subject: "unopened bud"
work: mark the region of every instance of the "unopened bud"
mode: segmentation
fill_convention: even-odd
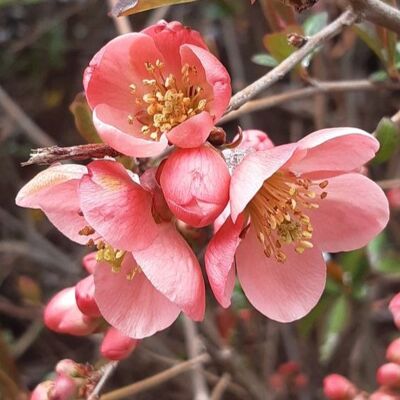
[[[120,360],[128,357],[133,351],[137,347],[139,340],[128,337],[124,335],[115,328],[111,327],[105,335],[101,345],[100,351],[102,356],[110,360]]]
[[[380,367],[377,371],[377,382],[381,385],[387,386],[393,388],[400,388],[400,365],[393,363],[386,363]]]
[[[324,378],[323,385],[324,393],[326,397],[330,400],[352,400],[356,396],[357,392],[356,386],[346,378],[338,374],[332,374]]]
[[[84,279],[78,282],[75,287],[75,291],[76,303],[81,312],[86,315],[94,318],[102,316],[95,300],[95,290],[94,279],[93,275],[89,275]]]
[[[394,296],[390,302],[389,307],[390,310],[393,315],[395,324],[400,330],[400,293],[398,293],[398,294]]]
[[[79,388],[74,380],[70,377],[63,374],[57,376],[54,382],[54,386],[50,392],[50,400],[71,400],[75,399]]]
[[[38,384],[31,394],[30,400],[49,400],[50,391],[51,391],[54,385],[54,382],[49,380],[50,381],[45,381]]]
[[[379,390],[371,394],[368,398],[368,400],[399,400],[400,397],[399,394],[393,392],[386,388],[380,388]]]
[[[293,361],[288,361],[288,362],[281,364],[278,369],[278,373],[282,374],[283,376],[287,376],[292,375],[299,372],[300,368],[297,362]]]
[[[387,349],[386,353],[386,357],[388,361],[395,363],[400,365],[400,338],[398,338],[391,342]]]

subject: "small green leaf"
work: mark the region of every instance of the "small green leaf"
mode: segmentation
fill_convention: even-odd
[[[400,131],[396,124],[392,120],[388,118],[384,117],[380,121],[376,130],[376,137],[380,144],[380,148],[373,161],[374,164],[382,163],[390,159],[393,154],[395,153],[399,146],[400,142]]]
[[[288,43],[287,36],[288,32],[284,31],[285,32],[274,33],[265,35],[264,40],[264,44],[267,49],[274,59],[281,63],[284,60],[295,51],[294,47]]]
[[[88,104],[84,93],[82,92],[77,94],[74,100],[71,104],[69,108],[73,115],[76,127],[81,136],[89,143],[100,143],[101,141],[96,129],[93,124],[92,117],[92,112]]]
[[[303,25],[304,32],[306,36],[311,36],[317,33],[327,25],[328,19],[328,13],[326,12],[322,12],[309,16],[311,17],[307,18]]]
[[[273,68],[278,65],[278,61],[268,53],[262,53],[254,55],[251,59],[253,63],[260,65]]]
[[[148,10],[165,6],[186,3],[192,2],[197,0],[119,0],[116,4],[111,10],[111,14],[116,17],[124,16]]]

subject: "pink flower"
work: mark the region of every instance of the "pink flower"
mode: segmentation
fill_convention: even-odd
[[[191,149],[179,149],[172,153],[165,162],[161,165],[160,184],[168,206],[177,218],[194,227],[203,227],[212,223],[219,214],[223,211],[229,200],[229,187],[230,177],[227,165],[221,155],[212,147],[208,145],[205,145],[200,147]]]
[[[250,302],[263,314],[277,321],[288,322],[302,317],[313,308],[323,292],[326,276],[326,268],[322,252],[349,251],[363,246],[386,226],[389,215],[387,199],[381,189],[373,182],[361,174],[352,172],[373,157],[379,146],[377,140],[362,130],[351,128],[337,128],[314,132],[296,143],[248,153],[234,170],[230,186],[230,201],[231,215],[210,242],[205,255],[206,269],[212,289],[218,301],[225,307],[229,306],[235,279],[234,258],[241,285]]]
[[[400,365],[400,338],[398,338],[391,342],[386,351],[386,359],[391,362],[396,363]]]
[[[353,383],[352,383],[346,378],[341,375],[337,374],[331,374],[324,378],[323,384],[324,390],[324,395],[330,400],[353,400],[357,394],[357,390]]]
[[[105,335],[101,344],[100,353],[101,351],[102,356],[110,360],[119,360],[127,358],[133,351],[138,345],[139,341],[126,336],[122,334],[115,328],[111,327]]]
[[[17,197],[17,204],[27,207],[41,208],[53,221],[60,230],[76,241],[98,246],[97,263],[94,270],[95,301],[103,317],[123,334],[133,338],[143,338],[170,326],[182,311],[195,320],[203,319],[205,304],[205,288],[198,261],[189,246],[176,230],[166,206],[162,205],[163,197],[154,176],[154,168],[143,175],[143,186],[133,181],[134,177],[118,163],[113,161],[95,161],[81,169],[79,175],[70,173],[76,166],[67,165],[52,167],[41,173],[21,189]],[[63,195],[65,187],[68,191]]]
[[[75,296],[75,287],[69,287],[57,293],[46,306],[44,314],[44,321],[46,326],[50,329],[58,333],[69,334],[77,336],[84,336],[93,333],[99,325],[99,321],[83,314],[79,309],[76,303]]]
[[[104,46],[92,59],[84,74],[84,87],[89,104],[93,110],[93,120],[99,134],[104,141],[117,150],[130,156],[143,157],[155,156],[163,150],[169,142],[177,146],[186,148],[197,147],[205,142],[216,122],[223,114],[229,102],[231,93],[230,78],[224,67],[209,51],[199,33],[183,26],[178,22],[168,23],[161,21],[139,33],[131,33],[117,37]]]
[[[394,322],[396,326],[400,329],[400,293],[398,293],[398,294],[394,296],[390,302],[389,307],[390,311],[392,314],[394,318]]]

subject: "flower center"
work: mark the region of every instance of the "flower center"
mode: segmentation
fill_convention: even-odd
[[[258,239],[263,246],[264,252],[267,257],[273,256],[279,262],[284,262],[286,258],[283,245],[293,245],[297,253],[302,254],[306,249],[314,247],[311,241],[313,230],[310,219],[305,213],[307,209],[314,209],[319,207],[315,200],[318,195],[320,199],[326,198],[328,192],[322,191],[329,185],[327,180],[316,183],[309,179],[300,178],[289,172],[278,172],[265,181],[262,187],[250,203],[248,209],[252,223],[256,230]]]
[[[192,83],[198,72],[195,66],[191,66],[186,64],[182,67],[180,79],[177,79],[173,74],[169,74],[165,77],[163,73],[164,63],[159,60],[154,64],[146,62],[145,67],[149,75],[149,79],[143,79],[142,82],[145,88],[145,93],[140,97],[136,95],[137,87],[134,83],[129,86],[132,94],[134,95],[136,104],[143,109],[133,115],[128,115],[128,123],[133,124],[135,120],[142,124],[141,132],[145,136],[153,140],[159,140],[162,134],[168,131],[189,118],[198,114],[206,109],[208,100],[204,96],[204,89],[200,86]]]

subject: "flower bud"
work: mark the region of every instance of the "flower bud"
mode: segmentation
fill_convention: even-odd
[[[93,333],[99,323],[99,319],[94,319],[86,316],[81,312],[77,306],[75,298],[75,287],[71,287],[62,290],[53,297],[45,308],[44,315],[44,321],[46,326],[55,332],[80,336],[84,336]]]
[[[40,382],[42,383],[38,384],[31,394],[30,400],[49,400],[49,396],[50,392],[54,385],[53,381],[47,380],[49,381]]]
[[[215,149],[206,145],[198,148],[188,149],[179,149],[172,153],[167,160],[162,166],[160,177],[160,184],[169,208],[176,217],[186,223],[195,227],[203,227],[212,223],[216,218],[224,209],[228,202],[230,177],[227,165],[222,157]]]
[[[293,361],[288,361],[288,362],[281,364],[278,369],[278,373],[279,373],[284,376],[287,376],[292,375],[299,372],[300,370],[300,368],[297,362]]]
[[[377,382],[381,385],[387,386],[393,388],[400,388],[400,365],[393,363],[386,363],[380,367],[377,371]]]
[[[390,344],[387,349],[386,353],[386,357],[388,361],[395,363],[400,365],[400,338],[398,338],[393,341]]]
[[[395,324],[400,330],[400,293],[398,293],[398,294],[394,296],[390,302],[389,307],[390,310],[393,315]]]
[[[82,365],[70,359],[63,359],[58,362],[55,368],[56,373],[58,374],[62,374],[73,377],[75,376],[79,376],[81,375]]]
[[[246,130],[242,132],[242,140],[238,147],[238,148],[243,149],[252,149],[258,151],[265,150],[274,147],[273,143],[266,133],[259,130],[255,130]],[[240,137],[237,135],[234,140],[234,141]]]
[[[399,399],[399,395],[393,392],[388,389],[381,388],[377,391],[372,393],[368,398],[370,400],[397,400]]]
[[[351,400],[357,395],[357,390],[353,383],[352,383],[346,378],[338,374],[331,374],[324,378],[323,385],[324,393],[327,398],[331,400]]]
[[[102,356],[110,360],[120,360],[128,357],[136,347],[139,342],[139,340],[128,337],[124,335],[115,328],[111,327],[105,335],[101,345],[100,351]]]
[[[95,290],[94,279],[93,275],[89,275],[84,279],[78,282],[75,287],[75,291],[76,303],[80,311],[87,316],[95,318],[102,316],[95,300]]]
[[[94,272],[97,261],[96,260],[96,252],[91,252],[83,257],[82,262],[83,265],[86,270],[89,274],[93,274]]]
[[[54,386],[50,393],[50,400],[74,400],[79,389],[75,381],[71,377],[61,374],[57,376],[54,382]]]

